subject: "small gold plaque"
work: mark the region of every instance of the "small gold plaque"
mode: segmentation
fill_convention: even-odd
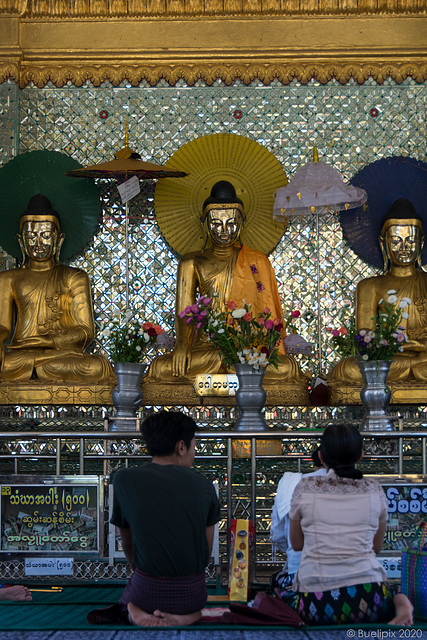
[[[194,389],[199,396],[234,396],[239,386],[237,374],[199,374],[194,381]]]

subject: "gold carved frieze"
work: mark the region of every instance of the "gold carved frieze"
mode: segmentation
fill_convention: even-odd
[[[388,77],[400,83],[409,77],[420,83],[427,79],[427,63],[411,63],[403,64],[377,63],[342,64],[334,63],[293,63],[271,65],[254,64],[242,65],[237,64],[223,65],[187,65],[125,66],[112,65],[98,66],[65,66],[27,67],[16,64],[0,64],[0,82],[10,79],[18,82],[22,88],[31,83],[41,88],[49,82],[60,88],[70,82],[76,86],[82,86],[86,81],[90,81],[96,87],[107,81],[115,87],[125,80],[136,87],[144,80],[154,87],[160,80],[164,80],[173,87],[181,78],[191,87],[200,79],[210,85],[220,78],[227,86],[237,79],[246,84],[258,79],[266,85],[276,80],[286,85],[295,79],[305,85],[313,78],[324,84],[334,79],[345,85],[351,78],[362,84],[370,77],[381,85]]]
[[[75,0],[68,2],[61,0],[0,0],[0,15],[20,15],[31,19],[92,18],[136,18],[141,19],[145,17],[208,16],[252,16],[261,15],[265,16],[282,15],[350,15],[393,14],[414,14],[426,12],[425,0],[288,0],[208,0],[135,0]]]
[[[303,84],[315,79],[322,83],[335,79],[343,84],[352,79],[363,84],[369,77],[381,83],[388,77],[399,83],[409,77],[420,83],[427,79],[427,13],[418,2],[419,12],[391,13],[385,15],[350,12],[352,0],[341,0],[340,7],[349,9],[347,14],[302,15],[284,11],[284,5],[300,5],[282,0],[263,0],[263,6],[276,7],[278,11],[261,15],[256,8],[261,0],[220,0],[223,10],[245,5],[253,6],[252,15],[234,14],[192,17],[179,13],[180,8],[202,5],[195,0],[164,0],[161,4],[174,11],[163,18],[150,16],[141,10],[140,15],[132,17],[130,9],[140,4],[137,0],[81,0],[70,3],[38,0],[25,2],[0,0],[0,82],[11,78],[23,87],[31,83],[41,88],[51,81],[58,88],[69,82],[79,87],[87,81],[97,86],[106,81],[116,86],[125,80],[136,87],[143,80],[154,86],[162,80],[174,86],[180,79],[193,86],[200,79],[209,85],[220,79],[227,85],[239,80],[247,85],[256,79],[267,85],[276,80],[286,85],[296,79]],[[384,9],[405,4],[375,0]],[[54,8],[70,7],[70,13],[63,16],[54,14]],[[128,10],[126,16],[111,17],[124,5]],[[319,1],[319,5],[334,7],[338,1]],[[358,7],[368,7],[370,0],[358,0]],[[70,15],[78,6],[84,17]],[[154,1],[144,0],[143,6],[154,6]],[[207,7],[218,0],[211,0],[202,4]],[[35,14],[39,9],[49,14]],[[107,14],[98,15],[102,8]]]

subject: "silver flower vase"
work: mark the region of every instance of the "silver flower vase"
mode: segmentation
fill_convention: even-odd
[[[359,428],[360,432],[387,431],[394,431],[394,426],[393,421],[387,413],[387,408],[391,398],[391,391],[387,384],[387,378],[392,361],[383,361],[357,361],[364,383],[360,393],[362,403],[365,409],[365,414]]]
[[[259,370],[255,370],[252,365],[246,364],[234,364],[239,383],[239,388],[235,393],[236,402],[240,411],[240,415],[236,423],[235,430],[244,432],[253,431],[264,431],[269,430],[261,412],[265,404],[266,397],[266,393],[262,385],[265,372],[265,366]]]
[[[115,363],[114,367],[117,379],[117,384],[112,393],[113,404],[116,410],[116,416],[110,426],[110,431],[136,431],[136,424],[137,412],[143,401],[143,394],[141,388],[141,381],[147,365],[140,363]]]

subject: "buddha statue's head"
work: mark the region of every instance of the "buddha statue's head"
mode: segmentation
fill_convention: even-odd
[[[212,188],[210,196],[206,199],[203,205],[203,212],[201,217],[201,221],[214,245],[219,246],[229,246],[234,244],[238,239],[245,221],[243,202],[237,197],[234,186],[229,181],[218,181]]]
[[[24,263],[28,257],[31,261],[44,262],[53,259],[58,262],[60,250],[64,239],[64,234],[61,233],[59,216],[53,209],[50,200],[41,194],[37,194],[31,198],[28,204],[27,209],[22,215],[20,219],[20,231],[17,236],[23,255]]]
[[[423,222],[416,212],[411,202],[403,198],[396,200],[385,217],[383,218],[381,232],[379,238],[384,260],[384,272],[388,272],[392,265],[399,266],[405,266],[414,265],[421,269],[421,253],[424,242]]]

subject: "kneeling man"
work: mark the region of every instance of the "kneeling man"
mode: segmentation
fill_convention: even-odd
[[[132,623],[141,626],[168,626],[191,625],[199,619],[207,600],[205,569],[211,556],[214,526],[220,520],[220,507],[213,485],[209,480],[191,468],[195,455],[195,422],[183,413],[161,411],[145,420],[140,428],[153,461],[140,467],[119,469],[113,477],[114,501],[111,523],[119,527],[124,552],[134,571],[121,597],[121,615]],[[103,620],[88,619],[94,622],[106,622]]]

